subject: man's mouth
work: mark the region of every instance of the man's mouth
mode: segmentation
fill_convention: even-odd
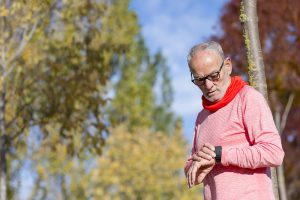
[[[209,96],[213,94],[216,90],[208,92],[207,93],[208,97]]]

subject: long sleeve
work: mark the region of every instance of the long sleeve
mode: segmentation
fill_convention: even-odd
[[[191,154],[187,160],[184,168],[185,175],[186,175],[188,171],[191,166],[193,161],[192,160],[192,156],[196,151],[196,138],[197,130],[197,126],[195,123],[194,133],[193,140],[193,144],[191,152]]]
[[[266,101],[262,95],[258,92],[253,89],[248,92],[241,98],[242,103],[241,109],[245,131],[248,137],[250,145],[241,147],[227,146],[222,148],[222,159],[221,161],[222,165],[227,166],[231,165],[236,166],[243,168],[250,168],[252,169],[264,167],[275,167],[281,165],[284,157],[284,152],[282,148],[280,136],[275,126],[271,112],[269,107]]]

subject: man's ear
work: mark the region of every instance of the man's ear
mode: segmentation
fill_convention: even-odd
[[[231,76],[232,70],[232,64],[231,59],[232,58],[228,57],[226,59],[226,69],[228,70],[226,70],[229,76],[230,74]]]

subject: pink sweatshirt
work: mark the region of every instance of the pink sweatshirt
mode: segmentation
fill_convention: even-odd
[[[265,200],[274,199],[272,188],[272,182],[270,176],[270,167],[275,167],[281,165],[283,160],[284,154],[281,143],[280,137],[275,126],[270,109],[263,96],[253,88],[245,85],[232,101],[224,107],[213,113],[204,109],[199,113],[195,124],[195,128],[192,154],[201,149],[204,143],[208,142],[215,146],[222,146],[222,153],[221,164],[215,165],[213,169],[204,179],[204,200]],[[189,158],[184,170],[188,170],[192,162]]]

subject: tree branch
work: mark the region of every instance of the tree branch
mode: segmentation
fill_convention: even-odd
[[[36,30],[38,24],[38,20],[33,26],[31,30],[28,35],[25,33],[23,33],[23,37],[21,42],[20,43],[19,47],[17,49],[13,54],[8,60],[8,61],[4,63],[5,65],[6,66],[7,66],[20,55],[23,51],[25,47],[29,41],[32,37],[34,33]],[[11,69],[10,71],[12,71]]]
[[[286,125],[287,118],[291,108],[294,98],[295,94],[294,96],[294,93],[290,94],[289,97],[288,102],[286,106],[283,114],[281,118],[280,129],[280,133],[281,135]]]
[[[9,141],[11,141],[11,142],[15,140],[15,138],[16,138],[22,133],[23,133],[27,126],[27,124],[23,124],[23,126],[21,127],[22,128],[17,131],[15,131],[15,133],[9,137]]]
[[[281,118],[279,109],[276,107],[275,110],[275,114],[274,112],[275,118],[274,116],[275,120],[275,124],[279,132],[280,135],[281,133],[281,129],[280,125],[281,127],[280,123],[281,125],[280,121],[281,123]]]
[[[6,123],[5,127],[8,128],[12,125],[10,124],[13,124],[19,116],[19,115],[27,106],[32,104],[32,100],[31,102],[29,102],[23,105],[17,112],[13,119],[11,120],[7,123]]]

